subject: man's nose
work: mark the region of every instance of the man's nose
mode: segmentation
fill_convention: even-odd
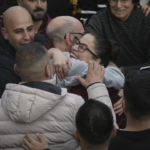
[[[37,2],[36,7],[40,7],[41,8],[42,7],[41,0],[37,0]]]
[[[30,37],[28,32],[26,31],[24,34],[24,40],[28,40],[26,41],[30,40]]]

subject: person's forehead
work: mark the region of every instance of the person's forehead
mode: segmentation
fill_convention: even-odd
[[[92,50],[94,49],[94,37],[90,34],[85,34],[80,40],[80,42],[86,44],[89,49]]]
[[[22,18],[11,19],[11,24],[10,28],[14,28],[12,29],[19,28],[28,28],[28,27],[33,25],[33,22],[31,18],[29,17],[30,18],[25,17],[27,18],[22,17]]]
[[[90,34],[85,34],[85,35],[81,37],[80,41],[83,43],[88,44],[86,45],[91,45],[92,46],[93,45],[94,37]]]

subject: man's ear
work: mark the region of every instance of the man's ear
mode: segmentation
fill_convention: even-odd
[[[18,6],[22,6],[22,0],[17,0]]]
[[[1,31],[5,40],[8,40],[8,34],[6,28],[2,27],[4,28],[1,28]]]
[[[17,75],[19,75],[19,73],[17,69],[16,64],[14,66],[14,70]]]
[[[75,138],[78,144],[80,143],[80,136],[78,130],[76,130],[75,133]]]
[[[72,45],[72,40],[74,39],[71,39],[71,34],[67,33],[69,34],[66,34],[66,38],[65,38],[67,45],[71,47]]]
[[[46,65],[45,72],[46,78],[47,76],[50,80],[51,77],[51,73],[50,68],[51,70],[50,65]]]
[[[114,138],[116,135],[116,127],[117,126],[113,125],[112,135],[111,138]]]

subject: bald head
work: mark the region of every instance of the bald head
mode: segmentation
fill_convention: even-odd
[[[10,45],[16,50],[17,50],[24,45],[33,41],[34,39],[35,34],[34,25],[31,17],[29,13],[25,8],[19,6],[15,6],[6,10],[4,13],[3,20],[4,18],[4,28],[1,29],[1,31],[5,39],[9,41]]]
[[[61,17],[57,17],[52,20],[49,24],[47,28],[47,35],[49,39],[50,39],[54,46],[55,47],[57,47],[57,43],[62,42],[64,40],[64,36],[69,33],[72,32],[84,32],[83,26],[80,21],[73,17],[67,16],[59,16]]]
[[[13,6],[15,7],[11,7],[5,11],[3,17],[4,27],[7,28],[11,25],[10,24],[14,23],[15,22],[19,22],[23,19],[27,19],[31,21],[32,23],[32,19],[31,16],[28,11],[24,8],[19,6]]]

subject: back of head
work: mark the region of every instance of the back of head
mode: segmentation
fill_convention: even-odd
[[[102,145],[109,142],[112,133],[113,127],[113,117],[110,109],[104,104],[98,101],[94,100],[88,100],[86,103],[81,106],[77,113],[76,118],[76,126],[79,133],[83,140],[93,146]]]
[[[59,16],[61,17],[57,17],[52,20],[49,24],[47,28],[47,35],[49,39],[55,48],[56,46],[57,48],[57,44],[62,43],[64,40],[65,35],[71,32],[84,32],[83,26],[80,21],[75,18],[68,16]]]
[[[15,57],[16,63],[16,67],[23,82],[24,81],[28,82],[35,81],[41,81],[39,80],[43,78],[45,72],[45,68],[50,62],[49,56],[43,45],[39,44],[41,43],[34,42],[30,42],[32,43],[27,44],[21,48],[16,52],[16,59]]]
[[[130,115],[136,119],[149,118],[150,118],[150,72],[148,71],[132,71],[128,73],[125,80],[124,91],[124,95]]]
[[[118,57],[120,53],[120,49],[117,43],[117,42],[111,40],[107,40],[104,36],[93,33],[89,33],[94,36],[95,52],[95,53],[101,60],[101,64],[103,64],[106,68],[109,63],[109,61],[112,61],[113,62],[119,67],[118,61]]]

